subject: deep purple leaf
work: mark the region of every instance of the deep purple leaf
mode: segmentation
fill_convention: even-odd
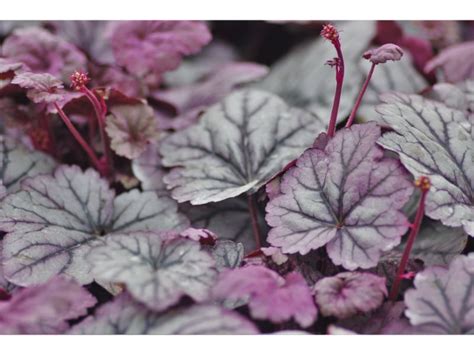
[[[316,148],[309,149],[297,160],[296,165],[284,175],[280,195],[271,200],[267,206],[267,222],[272,228],[267,239],[271,244],[282,248],[283,253],[295,253],[306,254],[310,251],[325,246],[330,257],[335,264],[353,270],[359,267],[368,268],[376,265],[382,252],[390,249],[399,244],[401,235],[405,233],[408,227],[406,217],[399,211],[408,200],[413,190],[412,186],[405,171],[395,159],[384,157],[383,151],[375,144],[380,135],[380,128],[372,123],[362,125],[355,125],[348,129],[338,131],[323,150]]]
[[[50,74],[46,73],[39,74],[30,72],[19,73],[12,81],[12,84],[15,84],[27,90],[27,97],[36,103],[42,103],[51,104],[63,100],[64,96],[63,83]]]

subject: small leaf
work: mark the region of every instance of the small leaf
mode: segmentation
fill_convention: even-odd
[[[377,264],[382,251],[388,250],[399,244],[400,238],[407,230],[408,224],[405,216],[399,211],[408,200],[413,190],[407,174],[397,160],[384,157],[384,153],[375,143],[380,136],[380,129],[373,122],[338,131],[333,139],[329,141],[324,150],[316,148],[309,149],[297,160],[296,165],[285,174],[281,186],[281,194],[271,200],[267,206],[266,220],[271,227],[268,240],[272,245],[282,248],[283,253],[295,253],[306,254],[325,245],[329,256],[334,263],[350,270],[358,268],[369,268]]]
[[[210,250],[215,260],[217,269],[221,271],[227,268],[233,269],[239,267],[243,259],[244,255],[244,246],[240,243],[236,243],[230,240],[217,240],[215,246]]]
[[[174,309],[165,313],[154,313],[143,306],[131,300],[127,294],[120,294],[114,301],[99,308],[95,315],[91,316],[72,328],[71,334],[94,334],[98,335],[115,334],[144,334],[167,335],[177,334],[188,335],[194,334],[198,335],[237,334],[255,334],[259,332],[253,324],[238,314],[213,305],[197,305],[187,308]]]
[[[311,292],[304,279],[299,273],[295,272],[290,273],[283,278],[273,271],[262,266],[248,266],[237,269],[229,270],[225,270],[220,274],[218,283],[215,285],[213,293],[215,298],[219,300],[230,301],[237,301],[242,300],[248,303],[252,317],[259,319],[267,319],[273,322],[278,323],[285,322],[293,318],[303,327],[308,327],[316,320],[317,314],[317,310],[312,299]]]
[[[118,155],[123,156],[129,159],[134,159],[139,157],[145,150],[148,144],[158,138],[157,122],[152,108],[144,103],[139,105],[125,105],[115,106],[110,109],[111,113],[106,119],[106,131],[111,140],[111,147]]]
[[[79,283],[86,284],[91,282],[90,265],[84,261],[84,256],[91,247],[98,244],[100,237],[112,233],[119,233],[139,231],[152,231],[157,232],[178,229],[184,227],[185,219],[177,213],[177,205],[170,198],[159,198],[152,192],[139,193],[136,189],[120,195],[114,199],[115,195],[106,181],[100,178],[97,172],[91,169],[83,172],[76,166],[60,166],[53,175],[42,175],[23,181],[22,190],[3,199],[0,211],[0,229],[8,233],[4,239],[4,271],[8,279],[18,285],[24,286],[41,283],[58,274],[66,274],[75,278]]]
[[[445,225],[455,227],[463,226],[468,234],[474,236],[474,163],[474,131],[473,126],[463,112],[450,108],[441,103],[426,99],[420,96],[399,94],[394,93],[383,95],[382,99],[385,103],[379,106],[377,110],[382,116],[382,120],[395,131],[383,135],[379,142],[382,146],[399,154],[401,160],[404,166],[417,178],[422,175],[430,178],[432,186],[428,195],[426,205],[426,213],[430,218],[441,221]]]
[[[63,89],[63,83],[52,75],[47,73],[38,74],[29,72],[19,73],[12,81],[12,84],[16,84],[22,88],[27,89],[27,95],[29,99],[36,103],[44,103],[51,104],[60,101],[64,99],[65,92]]]
[[[173,239],[166,241],[156,234],[150,233],[135,233],[126,235],[113,235],[105,238],[104,244],[93,248],[86,258],[92,265],[92,273],[98,280],[115,283],[123,283],[134,298],[142,302],[152,309],[161,311],[177,303],[183,295],[187,295],[198,302],[206,300],[217,273],[214,267],[214,261],[208,253],[200,250],[200,244],[194,241],[183,239]]]
[[[370,273],[354,272],[344,272],[331,277],[324,278],[317,282],[314,288],[316,301],[323,316],[335,316],[339,318],[346,318],[354,315],[358,313],[365,313],[377,309],[382,303],[387,293],[385,282],[385,278],[380,277]]]
[[[186,204],[179,205],[183,212],[190,220],[192,225],[198,228],[203,228],[211,230],[222,239],[226,239],[242,243],[246,252],[255,251],[256,245],[252,230],[252,226],[246,198],[233,198],[217,203],[211,203],[200,206],[194,206]],[[267,229],[263,213],[258,209],[257,217],[260,229],[263,234]]]
[[[414,282],[415,289],[408,290],[405,294],[405,302],[407,306],[406,314],[412,325],[420,327],[426,333],[457,334],[474,334],[474,254],[472,253],[467,256],[457,256],[450,264],[448,269],[441,267],[429,267],[417,275]]]
[[[321,37],[294,50],[273,65],[268,76],[255,86],[257,87],[272,92],[280,96],[290,105],[304,109],[324,118],[330,117],[336,83],[334,69],[325,64],[327,60],[335,57],[336,53],[332,45]],[[338,121],[342,121],[350,112],[363,80],[363,76],[356,64],[368,46],[375,33],[375,23],[370,21],[351,21],[339,26],[345,62],[345,73],[343,89],[339,110]]]
[[[31,150],[20,142],[6,136],[0,135],[0,180],[8,193],[14,192],[19,189],[21,181],[26,178],[41,174],[49,173],[55,168],[55,161],[47,155],[40,152]]]
[[[87,314],[87,308],[92,307],[96,302],[95,298],[84,289],[72,281],[61,277],[57,277],[44,284],[37,286],[22,289],[14,293],[11,299],[0,302],[0,334],[49,334],[62,333],[68,328],[67,321]]]
[[[163,183],[163,178],[166,173],[165,169],[162,167],[161,160],[159,153],[159,146],[156,144],[149,144],[143,153],[137,158],[132,161],[132,169],[135,176],[141,183],[142,189],[155,191],[159,195],[168,195],[164,181]]]
[[[180,202],[189,201],[194,205],[220,201],[246,193],[253,193],[270,180],[284,167],[301,153],[306,147],[311,145],[317,133],[321,131],[323,126],[320,120],[316,117],[296,109],[291,109],[277,96],[257,90],[246,90],[233,93],[220,103],[209,108],[197,124],[174,134],[164,140],[161,146],[164,167],[178,167],[165,177],[165,182],[172,191],[172,196]]]

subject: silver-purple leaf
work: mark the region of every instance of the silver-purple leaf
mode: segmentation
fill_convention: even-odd
[[[154,191],[159,195],[167,195],[169,194],[163,181],[163,177],[165,176],[166,172],[161,163],[161,158],[159,154],[159,144],[150,144],[140,156],[132,161],[132,167],[133,173],[138,180],[140,180],[141,184],[143,190],[150,190]]]
[[[458,256],[449,264],[449,269],[434,266],[426,269],[415,277],[414,285],[415,289],[408,290],[405,294],[405,302],[407,306],[406,314],[412,325],[416,326],[428,333],[455,334],[474,334],[474,253],[467,255]]]
[[[468,234],[474,236],[474,130],[473,125],[464,112],[451,108],[439,102],[426,99],[420,96],[393,93],[382,96],[383,104],[376,109],[382,116],[382,121],[391,127],[394,131],[386,134],[378,141],[382,146],[399,154],[401,160],[404,166],[417,178],[422,175],[429,176],[432,186],[428,195],[426,205],[426,213],[431,219],[439,220],[446,225],[454,227],[463,226]]]
[[[257,90],[239,90],[228,96],[221,102],[209,108],[197,124],[166,138],[161,145],[164,166],[175,167],[164,179],[169,189],[173,189],[172,196],[180,202],[189,201],[195,205],[221,201],[245,193],[254,193],[289,163],[303,152],[305,148],[311,145],[316,135],[324,128],[320,119],[312,115],[286,105],[283,100],[272,94]]]
[[[230,240],[217,240],[215,245],[212,247],[211,252],[215,260],[216,267],[219,271],[223,270],[227,268],[235,268],[239,266],[243,259],[244,255],[244,247],[242,243],[236,243]]]
[[[180,205],[180,208],[183,212],[190,220],[192,225],[197,228],[205,228],[211,230],[221,239],[226,239],[242,243],[246,252],[254,251],[256,247],[255,240],[252,230],[252,226],[246,198],[238,197],[215,203],[211,203],[200,206],[194,206],[186,204]],[[258,209],[257,217],[261,233],[266,233],[268,228],[265,222],[263,213]]]
[[[326,65],[326,61],[336,56],[336,52],[333,46],[321,37],[292,51],[271,67],[270,73],[262,82],[257,84],[256,87],[270,91],[280,96],[290,105],[304,109],[324,118],[330,117],[334,93],[336,84],[334,68]],[[345,61],[345,73],[343,90],[339,110],[338,121],[342,121],[350,112],[363,80],[363,76],[359,69],[357,64],[363,53],[367,48],[375,33],[375,23],[370,21],[351,21],[336,26],[341,34],[342,47]]]
[[[426,220],[423,224],[414,242],[410,255],[411,259],[418,259],[422,260],[425,266],[438,265],[447,265],[455,257],[461,254],[465,247],[468,239],[466,232],[461,227],[453,228],[445,226],[438,221]],[[406,246],[406,240],[395,248],[392,252],[398,252],[399,260]]]
[[[53,159],[46,154],[30,149],[20,142],[6,136],[0,135],[0,180],[2,182],[8,193],[14,192],[19,189],[21,181],[25,178],[41,174],[49,173],[55,168],[55,163]]]
[[[198,242],[181,238],[172,239],[168,241],[154,233],[132,233],[106,237],[104,244],[93,248],[86,258],[92,265],[92,273],[98,280],[115,283],[123,283],[134,298],[156,311],[161,311],[175,304],[185,295],[189,296],[197,302],[202,302],[208,298],[210,289],[214,282],[217,274],[214,261],[210,254],[201,250]]]
[[[354,315],[358,313],[365,313],[377,309],[382,303],[387,293],[387,289],[385,283],[385,278],[370,273],[362,272],[344,272],[331,277],[324,278],[318,281],[314,287],[316,301],[321,312],[325,316],[335,316],[339,318],[346,318]]]
[[[474,112],[474,80],[467,80],[457,84],[441,83],[435,84],[428,96],[430,98],[444,103],[446,106],[463,111],[472,119]]]
[[[362,103],[358,111],[358,115],[365,121],[380,121],[380,115],[375,111],[375,106],[381,103],[378,95],[393,91],[411,94],[417,93],[424,89],[428,84],[426,80],[417,71],[412,63],[408,53],[407,57],[397,62],[390,62],[377,66],[367,88],[363,98]],[[360,63],[360,67],[363,73],[368,73],[371,63],[363,59]]]
[[[71,334],[93,334],[97,335],[118,334],[124,334],[187,335],[193,335],[241,334],[257,334],[258,330],[252,323],[235,312],[213,305],[197,305],[186,308],[174,309],[164,313],[156,313],[135,302],[126,294],[120,294],[114,301],[99,308],[94,316],[91,316],[71,329]]]
[[[52,334],[64,332],[68,327],[66,321],[87,314],[87,308],[94,306],[96,302],[95,298],[84,289],[71,280],[60,277],[56,277],[44,284],[22,289],[14,293],[11,299],[0,302],[0,334]]]
[[[176,204],[169,198],[158,198],[154,192],[140,192],[134,190],[115,197],[115,193],[109,188],[107,180],[101,179],[95,170],[90,169],[84,172],[80,168],[73,166],[60,166],[53,175],[41,175],[24,181],[21,190],[4,198],[0,210],[0,229],[8,233],[3,240],[4,272],[9,281],[22,286],[41,283],[58,274],[70,275],[83,284],[90,283],[93,279],[90,273],[90,266],[84,259],[90,248],[98,243],[101,236],[109,234],[139,231],[153,231],[157,232],[185,228],[186,220],[178,213]]]
[[[401,236],[406,232],[408,225],[406,217],[399,211],[408,200],[413,190],[408,175],[397,160],[385,157],[382,149],[375,144],[380,135],[380,129],[374,122],[341,130],[327,144],[324,150],[316,148],[309,149],[297,160],[296,165],[285,174],[281,186],[281,194],[271,200],[267,206],[266,220],[272,228],[269,233],[268,241],[273,245],[282,248],[283,253],[295,253],[306,254],[310,251],[325,246],[329,256],[335,265],[341,265],[347,269],[368,268],[376,265],[382,252],[390,249],[399,244]]]

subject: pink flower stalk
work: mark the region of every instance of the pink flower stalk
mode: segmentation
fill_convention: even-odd
[[[394,281],[388,298],[392,301],[396,301],[399,291],[400,284],[402,280],[407,278],[407,274],[405,272],[409,258],[410,254],[412,248],[417,235],[419,231],[424,214],[426,197],[431,186],[431,183],[429,178],[425,176],[422,176],[415,181],[415,186],[421,190],[421,196],[418,209],[415,218],[414,222],[411,226],[411,230],[409,235],[407,241]]]
[[[398,46],[392,43],[388,43],[383,45],[380,47],[366,51],[363,55],[363,58],[369,60],[372,64],[366,79],[359,94],[345,127],[348,128],[353,124],[357,111],[362,101],[362,99],[366,91],[375,69],[376,65],[383,63],[389,60],[394,61],[398,61],[402,58],[403,54],[403,50]]]
[[[71,87],[76,90],[82,92],[89,100],[94,108],[95,113],[96,115],[102,142],[104,147],[104,160],[105,169],[104,174],[109,175],[111,171],[112,155],[111,153],[109,141],[105,131],[105,117],[107,112],[107,108],[102,97],[100,103],[96,96],[92,91],[88,89],[86,85],[89,83],[90,79],[86,73],[78,71],[76,71],[70,76],[71,82]],[[93,120],[88,122],[91,124],[90,128],[96,126]]]
[[[328,65],[335,67],[336,71],[336,89],[334,97],[330,120],[327,133],[329,137],[333,137],[335,133],[337,117],[342,90],[344,77],[344,62],[341,45],[339,38],[339,33],[335,27],[331,24],[327,24],[323,26],[321,33],[322,37],[328,40],[332,43],[336,50],[338,57],[328,61]]]

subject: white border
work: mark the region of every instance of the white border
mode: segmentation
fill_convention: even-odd
[[[450,19],[462,20],[469,16],[474,17],[468,0],[451,0],[447,1],[433,0],[126,0],[2,0],[0,19],[29,19],[44,20],[61,19],[65,20],[82,19],[162,19],[237,20],[286,20],[290,19],[308,20],[312,19],[325,20],[333,20],[350,19],[354,20],[383,19],[411,20],[416,19]]]

